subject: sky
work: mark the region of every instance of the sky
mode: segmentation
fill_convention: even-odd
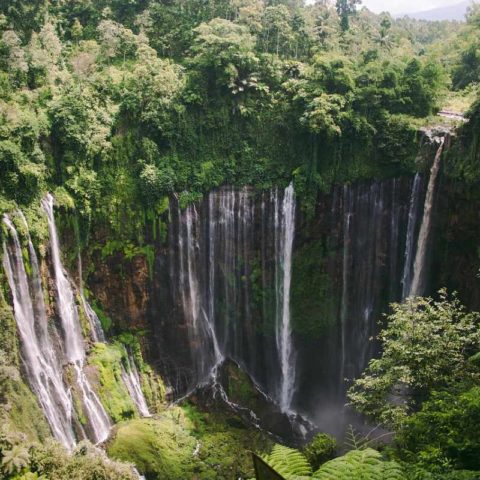
[[[408,12],[416,12],[444,6],[452,5],[456,3],[460,3],[461,0],[363,0],[361,4],[365,6],[375,13],[379,13],[383,11],[388,11],[394,14]]]

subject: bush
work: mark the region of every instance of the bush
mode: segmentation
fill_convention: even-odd
[[[337,447],[337,443],[335,438],[327,434],[322,433],[317,435],[303,448],[303,453],[314,470],[318,469],[322,464],[334,457]]]

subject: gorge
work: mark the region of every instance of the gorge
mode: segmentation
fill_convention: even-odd
[[[14,0],[0,3],[0,476],[8,480],[289,480],[350,480],[354,475],[369,480],[476,480],[480,475],[480,438],[476,427],[480,401],[480,215],[479,6],[473,2],[464,22],[430,22],[373,13],[356,1],[184,0]]]
[[[233,360],[251,377],[257,387],[283,412],[305,416],[316,428],[338,434],[345,403],[345,381],[358,377],[379,348],[372,341],[379,329],[378,323],[390,303],[427,290],[430,236],[444,137],[433,137],[431,150],[436,149],[430,174],[338,186],[328,196],[320,197],[311,232],[306,233],[303,219],[296,216],[294,185],[260,192],[248,187],[223,187],[208,194],[204,200],[181,209],[177,196],[171,198],[168,210],[168,234],[156,252],[148,290],[152,293],[141,315],[152,323],[147,327],[154,333],[147,350],[153,364],[164,365],[168,357],[171,369],[161,371],[174,396],[179,398],[216,379],[218,368],[225,359]],[[98,444],[108,437],[112,422],[91,386],[85,371],[86,341],[106,341],[98,317],[79,288],[72,284],[63,267],[54,215],[54,198],[49,194],[41,201],[49,226],[51,267],[55,285],[55,307],[59,319],[58,330],[49,331],[36,253],[28,234],[29,266],[25,267],[17,231],[8,215],[3,218],[11,237],[4,245],[4,265],[13,295],[15,319],[22,336],[23,359],[32,389],[36,392],[54,435],[68,447],[72,447],[76,439],[86,435]],[[312,235],[317,274],[305,280],[323,283],[309,285],[328,297],[328,304],[320,305],[315,313],[318,331],[310,331],[303,312],[304,305],[291,283],[306,272],[297,272],[303,251],[312,251]],[[120,376],[140,415],[146,417],[150,415],[132,355],[127,352]],[[63,376],[64,364],[73,369],[82,407],[88,421],[79,434],[70,390]],[[90,340],[83,337],[79,308],[88,320]],[[158,298],[161,302],[156,313],[151,313]],[[335,413],[335,424],[329,424],[328,417]],[[107,292],[108,298],[115,299],[115,292]]]

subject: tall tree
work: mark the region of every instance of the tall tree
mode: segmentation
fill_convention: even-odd
[[[361,3],[361,0],[336,0],[336,8],[338,13],[340,17],[340,21],[341,27],[344,32],[349,29],[349,18],[356,10],[356,5]]]

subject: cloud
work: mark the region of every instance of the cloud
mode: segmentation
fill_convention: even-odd
[[[460,0],[389,0],[388,2],[384,0],[363,0],[361,5],[365,6],[374,12],[379,13],[383,11],[388,11],[395,14],[409,12],[416,12],[449,5],[453,5],[460,2]]]

